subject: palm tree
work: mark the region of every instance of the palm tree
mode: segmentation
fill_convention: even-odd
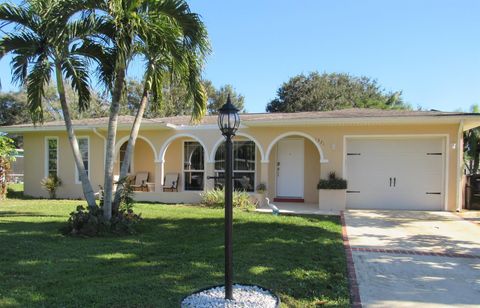
[[[131,155],[148,99],[148,93],[151,92],[156,98],[160,94],[161,84],[166,72],[174,72],[188,78],[188,83],[194,102],[194,120],[198,120],[205,114],[206,106],[206,99],[200,83],[200,70],[204,55],[208,50],[208,45],[205,28],[196,14],[191,13],[188,4],[183,0],[168,0],[160,1],[138,0],[105,0],[101,3],[96,2],[96,8],[102,10],[108,20],[104,25],[103,34],[110,39],[108,48],[103,48],[102,56],[98,60],[101,79],[111,91],[111,102],[107,136],[104,185],[104,217],[109,220],[112,214],[114,151],[119,110],[121,102],[124,98],[125,90],[126,70],[131,59],[140,52],[148,51],[145,89],[143,103],[140,107],[133,125],[128,147]],[[122,174],[126,175],[128,166],[122,166]],[[189,73],[184,75],[186,69]],[[97,43],[92,41],[92,46]]]
[[[88,61],[80,51],[81,39],[94,32],[100,23],[100,19],[93,14],[74,20],[69,20],[78,9],[72,1],[58,0],[28,0],[21,6],[4,3],[0,5],[0,29],[4,30],[8,24],[14,26],[0,41],[0,58],[9,53],[13,53],[12,68],[13,80],[22,86],[26,86],[28,106],[34,123],[43,122],[43,106],[42,102],[45,95],[45,89],[54,74],[70,145],[74,154],[74,158],[82,185],[83,192],[89,207],[96,207],[95,196],[83,163],[76,136],[73,127],[68,103],[66,99],[64,79],[68,81],[78,96],[78,107],[80,111],[86,110],[89,106],[90,97],[88,67]]]
[[[162,94],[165,78],[177,80],[179,84],[184,85],[187,91],[187,94],[193,102],[192,117],[194,121],[205,114],[207,97],[201,78],[201,69],[205,53],[202,49],[207,50],[208,44],[206,38],[206,33],[201,22],[196,28],[205,34],[200,36],[203,40],[197,44],[203,45],[200,49],[187,47],[179,40],[173,38],[171,43],[163,44],[159,44],[161,38],[151,37],[143,46],[139,46],[139,53],[145,58],[146,66],[144,77],[144,87],[142,97],[131,129],[123,162],[122,163],[119,177],[122,179],[126,177],[128,172],[136,141],[145,110],[149,101],[149,94],[151,94],[153,101],[151,105],[151,109],[160,108],[162,103]],[[117,189],[112,209],[114,213],[118,210],[122,190],[120,185]]]

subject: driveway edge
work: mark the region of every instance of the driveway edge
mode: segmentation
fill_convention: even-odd
[[[342,235],[343,243],[346,255],[347,267],[347,272],[349,284],[350,298],[351,303],[353,308],[361,308],[362,306],[357,279],[356,276],[355,268],[352,254],[352,250],[349,243],[346,224],[345,222],[344,211],[340,211],[340,218],[342,226]]]

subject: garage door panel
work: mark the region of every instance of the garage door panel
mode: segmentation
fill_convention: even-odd
[[[347,208],[380,209],[406,209],[429,210],[442,210],[444,200],[444,138],[389,138],[377,138],[375,139],[355,139],[347,140],[347,149],[346,166],[348,186],[348,190],[356,193],[347,193]]]

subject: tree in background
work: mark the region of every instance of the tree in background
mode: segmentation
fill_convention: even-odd
[[[383,90],[376,80],[366,77],[357,77],[341,73],[323,73],[313,72],[307,75],[301,74],[293,77],[281,86],[277,91],[277,98],[268,103],[266,109],[267,112],[289,112],[312,111],[326,111],[350,108],[369,108],[392,109],[410,109],[410,107],[404,103],[400,92],[387,92]]]
[[[5,198],[6,192],[6,178],[7,172],[10,167],[10,163],[15,160],[15,155],[17,154],[13,140],[5,136],[0,135],[0,200]]]
[[[227,84],[222,86],[216,90],[211,81],[205,80],[204,83],[207,93],[208,99],[208,103],[207,108],[209,114],[217,114],[219,109],[224,105],[226,101],[229,94],[230,94],[232,103],[240,110],[245,113],[244,102],[244,96],[240,94],[236,93],[236,92],[232,85]]]
[[[479,168],[480,160],[480,129],[478,126],[477,128],[471,129],[463,133],[464,157],[464,163],[467,170],[468,174],[477,174]],[[470,111],[474,113],[480,113],[480,107],[476,104],[471,107]]]

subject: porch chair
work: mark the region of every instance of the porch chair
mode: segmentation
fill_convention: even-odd
[[[135,180],[133,185],[131,185],[133,191],[141,191],[147,187],[146,185],[148,180],[149,174],[148,172],[137,172],[135,176]]]
[[[167,173],[164,178],[163,191],[166,192],[174,192],[174,191],[178,192],[178,188],[179,174],[177,173]]]

